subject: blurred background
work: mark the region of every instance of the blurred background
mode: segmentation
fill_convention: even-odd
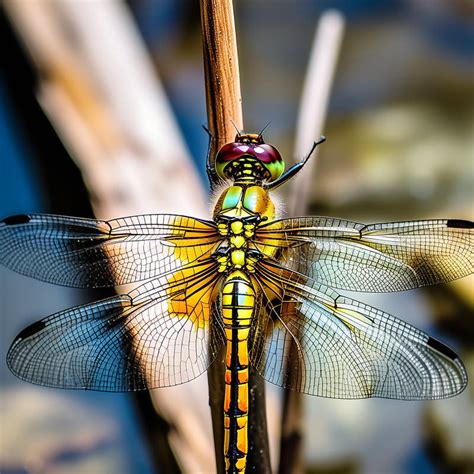
[[[2,66],[0,81],[0,140],[1,152],[0,215],[41,212],[109,218],[127,214],[173,212],[206,216],[210,208],[204,166],[208,138],[201,128],[206,116],[198,2],[179,0],[5,1],[1,12]],[[297,115],[309,53],[318,18],[327,8],[337,8],[344,15],[346,24],[324,129],[328,141],[321,147],[311,189],[310,214],[330,215],[368,222],[430,218],[474,218],[473,98],[474,7],[470,0],[308,1],[239,0],[235,5],[245,129],[254,132],[272,121],[264,137],[292,160]],[[1,268],[0,397],[0,472],[5,473],[93,473],[212,472],[213,452],[205,376],[180,387],[133,395],[52,390],[23,383],[9,373],[4,361],[9,344],[23,327],[58,310],[109,295],[104,291],[71,290],[41,283]],[[305,397],[305,466],[308,473],[466,473],[474,471],[473,384],[454,399],[423,403],[386,400],[342,401]],[[355,296],[416,326],[451,346],[462,358],[472,378],[474,361],[473,278],[449,284],[400,294]],[[280,391],[269,386],[268,416],[271,436],[277,440]],[[272,441],[272,460],[277,459],[278,442]]]

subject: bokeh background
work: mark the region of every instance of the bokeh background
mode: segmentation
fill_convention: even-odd
[[[50,2],[6,0],[1,13],[2,69],[0,80],[0,216],[36,211],[84,216],[166,211],[206,215],[207,184],[204,171],[207,137],[201,127],[206,117],[198,2],[171,0],[131,0],[122,3],[103,0]],[[429,218],[474,218],[473,93],[474,8],[470,0],[310,1],[240,0],[235,6],[245,127],[252,132],[272,121],[264,137],[292,158],[296,121],[306,67],[318,17],[330,7],[344,13],[346,25],[324,130],[328,140],[320,151],[311,189],[310,212],[369,222]],[[89,473],[94,472],[141,473],[185,471],[198,473],[214,455],[210,444],[195,442],[196,460],[182,460],[189,438],[211,438],[206,411],[207,394],[199,388],[203,414],[195,417],[196,431],[184,435],[172,403],[137,395],[63,391],[27,385],[10,374],[4,362],[8,345],[24,326],[58,310],[108,295],[104,292],[63,289],[23,277],[2,268],[0,272],[1,331],[0,336],[0,472]],[[454,399],[424,403],[387,400],[343,401],[304,397],[306,414],[305,467],[310,473],[466,473],[474,471],[473,386]],[[474,357],[473,278],[447,285],[397,294],[355,296],[426,331],[451,346],[462,357],[472,378]],[[269,420],[277,416],[280,393],[270,386]],[[186,414],[187,399],[171,392]],[[271,434],[277,437],[278,425],[270,423]]]

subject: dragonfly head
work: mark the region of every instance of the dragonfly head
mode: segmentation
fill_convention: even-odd
[[[285,166],[283,159],[277,149],[271,145],[264,142],[262,134],[242,134],[238,133],[235,138],[234,142],[223,145],[217,154],[215,164],[217,173],[222,179],[245,180],[257,180],[270,182],[275,180],[280,177],[284,170]]]

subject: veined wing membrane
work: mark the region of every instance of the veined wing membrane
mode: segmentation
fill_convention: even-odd
[[[218,353],[224,337],[222,328],[209,315],[215,311],[215,293],[220,276],[216,271],[214,260],[210,259],[204,262],[191,264],[181,270],[147,282],[129,293],[59,312],[33,324],[19,334],[10,348],[7,357],[8,366],[15,375],[30,382],[57,388],[88,389],[104,391],[131,391],[176,385],[191,380],[205,371]],[[209,338],[210,330],[215,332],[211,345]]]
[[[108,221],[49,215],[22,215],[8,218],[0,222],[0,263],[22,274],[52,283],[75,287],[100,287],[120,285],[146,280],[194,261],[208,254],[214,247],[219,239],[214,223],[188,217],[171,215],[144,215],[121,218]]]
[[[474,223],[469,221],[451,220],[435,220],[387,223],[367,225],[333,218],[315,217],[303,217],[280,220],[262,226],[257,230],[256,244],[285,248],[281,256],[284,264],[326,285],[347,290],[381,292],[406,290],[421,286],[450,281],[471,274],[474,268]]]
[[[259,277],[266,300],[266,313],[270,315],[266,320],[266,338],[263,349],[251,355],[251,361],[266,380],[281,386],[309,394],[326,397],[350,399],[372,397],[403,399],[437,399],[453,396],[461,392],[467,384],[466,370],[454,352],[443,344],[408,324],[384,312],[359,302],[340,296],[333,290],[273,264],[260,264]],[[297,354],[290,357],[290,343],[293,339]],[[280,301],[275,301],[274,295],[280,292]]]

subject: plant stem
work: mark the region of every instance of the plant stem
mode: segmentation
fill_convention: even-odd
[[[235,132],[232,122],[239,128],[243,129],[239,70],[232,0],[201,0],[201,18],[206,92],[208,127],[215,139],[211,153],[212,157],[224,143],[234,140]]]
[[[207,106],[208,128],[214,138],[211,149],[211,157],[214,157],[220,146],[233,140],[235,135],[234,123],[239,129],[243,128],[237,48],[232,0],[201,0],[200,2]],[[264,380],[250,368],[249,393],[249,451],[247,459],[247,469],[264,473],[271,472],[270,464],[266,418]],[[223,432],[224,372],[225,368],[220,357],[212,364],[208,372],[209,398],[212,417],[215,446],[217,469],[220,473],[225,472],[223,450],[224,445]]]

